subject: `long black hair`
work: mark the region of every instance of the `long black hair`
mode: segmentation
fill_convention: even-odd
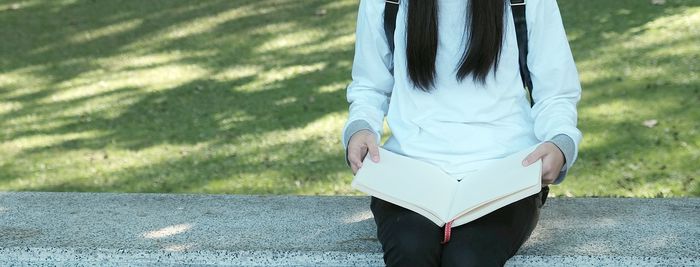
[[[464,51],[456,77],[459,81],[471,74],[474,81],[484,83],[489,72],[497,68],[502,46],[505,4],[504,0],[469,0],[469,6],[466,16],[466,25],[470,25],[470,29],[464,29],[468,34],[468,46]],[[435,62],[437,54],[438,38],[438,0],[408,0],[407,43],[406,53],[407,57],[407,66],[410,79],[417,87],[424,91],[430,91],[433,86],[436,73],[435,68]]]

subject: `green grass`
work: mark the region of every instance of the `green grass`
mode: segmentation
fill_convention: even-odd
[[[357,1],[286,0],[154,1],[96,0],[0,1],[0,191],[78,191],[308,194],[359,194],[349,186],[352,177],[343,160],[340,132],[348,113],[344,89],[350,79]],[[559,0],[584,87],[579,123],[584,135],[577,164],[571,169],[566,182],[553,188],[554,195],[581,196],[700,196],[700,133],[700,57],[700,3],[693,0],[669,0],[665,6],[654,6],[643,0],[591,1]],[[650,129],[642,123],[652,118],[660,122]]]

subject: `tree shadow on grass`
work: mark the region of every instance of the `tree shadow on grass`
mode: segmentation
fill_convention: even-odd
[[[72,178],[68,180],[54,180],[26,189],[33,191],[61,191],[132,192],[193,193],[279,194],[312,194],[320,192],[333,193],[332,185],[348,182],[337,179],[337,174],[344,170],[345,166],[334,164],[337,160],[334,152],[316,152],[312,155],[297,155],[294,151],[302,151],[306,148],[315,145],[314,141],[309,140],[270,146],[259,150],[213,155],[202,153],[190,155],[182,155],[175,159],[137,167],[129,167],[113,172]],[[274,159],[266,158],[258,164],[249,164],[249,159],[260,154],[275,155]],[[311,168],[294,168],[302,165],[307,165]],[[347,193],[342,190],[334,193]],[[102,182],[94,183],[95,179]]]
[[[333,108],[342,107],[344,93],[340,91],[321,93],[315,92],[317,88],[303,85],[323,74],[318,73],[302,74],[287,80],[279,86],[289,86],[295,88],[293,93],[281,88],[251,92],[242,92],[234,89],[255,79],[248,77],[234,81],[221,82],[210,80],[199,80],[157,93],[150,94],[141,97],[119,116],[108,118],[98,116],[89,119],[90,123],[69,120],[63,125],[46,131],[36,130],[15,132],[16,136],[40,134],[65,134],[76,132],[99,131],[105,133],[98,137],[67,141],[48,147],[42,147],[22,150],[24,154],[39,153],[59,147],[63,150],[80,149],[100,149],[109,144],[114,144],[118,147],[133,150],[141,150],[157,144],[194,144],[206,141],[221,141],[232,140],[239,136],[251,134],[259,135],[272,131],[301,127],[335,110],[318,106],[314,103],[338,103]],[[85,99],[63,102],[52,108],[59,109],[77,105]],[[298,100],[288,104],[274,104],[294,95]],[[111,91],[110,94],[134,90],[127,88]],[[236,119],[236,123],[224,123],[228,119]]]
[[[686,121],[688,117],[700,116],[697,112],[689,112],[689,108],[700,104],[697,98],[690,97],[687,88],[682,85],[667,85],[673,89],[633,90],[645,86],[645,82],[622,82],[617,79],[608,79],[591,83],[589,87],[616,88],[614,91],[587,98],[589,105],[605,105],[615,101],[621,101],[632,107],[623,114],[600,114],[596,116],[587,115],[580,118],[579,124],[584,134],[584,143],[589,142],[581,148],[577,165],[570,173],[569,184],[561,185],[566,188],[573,183],[584,182],[587,186],[598,185],[607,189],[609,196],[634,195],[642,188],[655,184],[664,187],[671,186],[674,195],[682,193],[694,195],[693,187],[698,185],[697,170],[694,166],[697,159],[697,137],[696,132],[700,131],[700,127]],[[651,128],[643,125],[643,121],[648,119],[658,119],[659,125]],[[595,192],[598,197],[607,193]],[[669,103],[678,103],[678,105],[669,105]]]
[[[88,1],[79,1],[74,4],[56,5],[35,5],[19,11],[2,11],[8,14],[2,24],[7,26],[6,31],[13,26],[25,26],[17,21],[26,14],[44,14],[45,20],[55,16],[56,24],[65,23],[62,19],[68,17],[86,21],[75,22],[73,27],[57,27],[58,32],[46,30],[36,38],[42,42],[29,38],[20,38],[3,49],[3,71],[10,71],[35,66],[78,62],[61,70],[69,72],[55,72],[50,68],[40,69],[35,76],[54,78],[49,83],[56,84],[70,80],[99,66],[81,64],[130,52],[156,53],[178,51],[184,54],[195,54],[200,51],[216,50],[212,55],[185,57],[182,61],[166,63],[188,63],[202,65],[214,75],[232,66],[247,64],[257,64],[264,70],[321,62],[326,63],[328,67],[342,68],[342,70],[332,69],[327,71],[338,73],[346,71],[348,67],[332,64],[341,56],[347,60],[351,48],[339,51],[330,51],[324,54],[310,55],[300,58],[293,52],[281,50],[262,55],[255,50],[280,34],[287,34],[303,29],[329,29],[314,42],[323,43],[349,32],[334,33],[330,31],[339,27],[332,22],[346,17],[334,18],[330,15],[322,17],[313,16],[313,11],[323,6],[321,1],[299,3],[292,1],[212,1],[197,3],[186,1],[158,1],[147,4],[136,1],[123,1],[119,3]],[[191,23],[199,19],[206,19],[210,15],[239,9],[247,10],[251,15],[230,15],[236,19],[225,19],[208,30],[152,45],[145,45],[141,50],[128,47],[153,35],[161,33],[174,25]],[[76,44],[69,41],[72,36],[132,20],[148,20],[135,28]],[[2,119],[34,113],[32,100],[45,98],[56,91],[48,88],[30,95],[9,97],[3,100],[29,102],[24,111],[6,113]],[[266,25],[290,23],[299,28],[257,33],[248,33]],[[11,53],[12,44],[29,44],[24,53]],[[294,88],[279,80],[277,88],[285,88],[288,95],[298,95]],[[334,14],[352,14],[350,7],[342,7],[328,12]],[[269,56],[276,60],[269,62],[259,62],[260,56]],[[310,79],[317,80],[329,72],[323,71]],[[38,30],[28,26],[18,31],[33,32]],[[238,83],[229,88],[216,88],[224,90],[235,89]],[[87,18],[83,13],[96,13]],[[195,87],[179,89],[195,91]],[[290,14],[302,10],[301,14]],[[51,21],[42,26],[52,25]]]
[[[564,20],[570,22],[566,31],[573,35],[571,45],[578,63],[580,72],[597,74],[583,81],[583,97],[579,106],[580,115],[579,126],[585,135],[577,166],[570,173],[569,183],[562,185],[561,192],[572,188],[589,191],[585,195],[627,195],[638,195],[646,189],[657,196],[664,196],[670,192],[653,191],[663,188],[671,190],[671,195],[686,194],[697,195],[697,169],[691,165],[697,160],[699,140],[696,133],[700,130],[700,125],[688,121],[689,118],[700,117],[700,113],[691,107],[700,105],[700,96],[697,79],[690,72],[692,62],[700,59],[692,50],[683,50],[670,53],[668,49],[691,47],[698,35],[680,36],[655,42],[657,32],[646,32],[654,29],[648,25],[679,16],[688,6],[698,6],[698,3],[686,1],[669,1],[669,6],[654,6],[623,1],[613,3],[597,1],[589,2],[572,1],[559,3],[563,6]],[[660,123],[655,127],[645,127],[642,122],[655,118]],[[606,5],[606,9],[583,8],[585,6]],[[566,15],[566,11],[581,10],[575,14]],[[605,23],[584,23],[586,19]],[[659,32],[669,35],[670,28]],[[593,10],[597,13],[587,13]]]
[[[184,1],[88,1],[39,3],[14,10],[2,10],[0,33],[13,38],[14,42],[0,44],[2,72],[40,77],[45,85],[30,91],[22,81],[8,84],[1,101],[22,103],[21,107],[0,114],[0,124],[4,124],[3,141],[34,136],[92,132],[96,135],[23,149],[14,158],[30,158],[34,155],[86,150],[101,150],[109,146],[117,149],[140,150],[163,144],[194,145],[207,142],[211,147],[227,145],[242,146],[240,138],[303,127],[327,115],[348,109],[342,90],[318,91],[322,86],[337,86],[338,77],[348,78],[353,45],[326,51],[319,48],[352,34],[356,7],[354,2],[332,3],[325,1]],[[195,191],[209,179],[227,179],[231,173],[260,172],[267,168],[254,161],[244,164],[237,156],[223,159],[211,158],[188,165],[189,158],[177,163],[157,163],[109,174],[115,182],[109,185],[93,185],[88,177],[24,188],[28,190],[123,191]],[[96,70],[103,70],[105,74],[146,70],[175,64],[198,67],[203,74],[170,87],[157,90],[130,85],[60,101],[46,101],[59,93],[96,80],[90,76]],[[343,169],[341,155],[323,154],[317,143],[307,140],[301,147],[292,143],[275,146],[272,151],[264,146],[254,153],[281,154],[285,151],[302,151],[309,148],[318,155],[326,155],[322,163],[327,168],[313,175],[296,173],[293,168],[277,173],[303,181],[305,176],[320,180]],[[128,102],[124,109],[90,110],[77,114],[67,114],[63,111],[104,99],[111,100],[115,106]],[[160,61],[116,66],[108,65],[123,55],[132,57],[175,54]],[[201,166],[218,169],[219,176],[205,177],[213,173],[201,172]],[[11,122],[29,117],[37,117],[31,122],[37,127]],[[4,175],[15,179],[33,175],[28,171]],[[273,76],[276,71],[291,72],[269,81],[264,75]],[[296,34],[306,39],[295,44],[287,44]],[[239,75],[236,70],[252,66],[253,72]],[[28,22],[24,18],[30,14],[38,19]],[[292,36],[275,44],[279,37]],[[324,10],[326,15],[316,15],[317,10]],[[315,36],[304,36],[309,31]]]
[[[693,149],[697,158],[698,143],[697,134],[700,129],[698,125],[686,122],[689,118],[700,117],[699,113],[691,108],[700,104],[697,79],[690,79],[689,62],[698,55],[692,53],[666,53],[671,49],[692,45],[698,36],[683,36],[658,42],[650,41],[648,45],[634,42],[658,38],[651,33],[650,23],[675,17],[692,7],[700,6],[697,1],[675,0],[660,6],[634,0],[610,1],[595,0],[591,1],[558,1],[570,42],[580,73],[587,74],[582,81],[583,93],[579,108],[579,125],[584,137],[576,166],[570,170],[567,182],[555,188],[556,193],[573,191],[578,196],[602,196],[638,195],[647,188],[651,191],[657,190],[653,186],[672,188],[671,195],[697,195],[697,171],[693,164]],[[644,127],[642,121],[657,118],[659,125],[653,128]],[[637,73],[650,73],[643,78]],[[663,33],[668,34],[668,28]]]
[[[319,91],[322,86],[334,86],[349,79],[352,45],[328,46],[354,33],[356,1],[330,2],[326,1],[258,0],[215,1],[59,1],[33,4],[16,10],[0,10],[0,33],[14,42],[0,42],[0,72],[41,78],[38,88],[27,88],[28,82],[1,82],[0,101],[22,103],[19,108],[0,113],[3,141],[42,135],[61,135],[84,132],[97,132],[93,136],[24,149],[14,157],[32,160],[34,155],[53,153],[59,157],[62,153],[85,149],[100,150],[108,146],[119,149],[142,150],[163,144],[194,146],[203,142],[209,146],[190,155],[104,173],[103,183],[90,183],[96,178],[82,172],[76,179],[59,179],[37,186],[25,186],[22,190],[246,193],[298,193],[319,192],[325,183],[332,183],[345,168],[339,149],[323,149],[321,141],[307,138],[280,144],[267,145],[268,140],[253,137],[303,128],[327,115],[344,111],[347,107],[343,90]],[[559,1],[568,33],[573,36],[571,45],[578,61],[595,60],[600,49],[614,44],[616,34],[636,32],[647,22],[669,15],[685,6],[697,5],[690,1],[669,1],[666,7],[648,6],[630,9],[637,1]],[[114,73],[129,73],[174,65],[191,66],[202,73],[165,88],[134,84],[117,86],[107,91],[59,101],[46,101],[63,91],[98,81],[94,70],[103,70],[105,78]],[[619,85],[615,78],[586,82],[582,108],[603,104],[612,99],[627,98],[653,106],[654,101],[684,101],[688,105],[697,103],[697,97],[685,91],[670,95],[660,89],[635,94],[636,84]],[[622,135],[606,140],[605,145],[581,149],[581,159],[604,161],[609,153],[625,153],[624,157],[636,157],[653,152],[654,147],[628,147],[628,137],[643,142],[654,141],[652,136],[636,134],[637,122],[627,121]],[[126,104],[117,115],[93,109],[76,115],[62,111],[104,99]],[[617,122],[604,118],[581,120],[583,134],[620,128]],[[1,175],[8,181],[31,176],[25,165],[11,163],[3,166]],[[141,64],[117,64],[121,55],[163,58]],[[682,108],[656,108],[654,112],[682,118]],[[33,125],[9,122],[34,116]],[[163,76],[177,80],[184,74],[175,73]],[[687,71],[664,65],[666,71]],[[316,11],[324,9],[328,14],[316,17]],[[607,92],[609,87],[624,88],[619,91]],[[220,151],[229,145],[236,151]],[[206,151],[220,148],[213,156]],[[678,58],[670,57],[663,62],[672,62]],[[52,123],[53,127],[34,127]],[[279,73],[279,78],[265,78]],[[312,33],[317,36],[301,38]]]

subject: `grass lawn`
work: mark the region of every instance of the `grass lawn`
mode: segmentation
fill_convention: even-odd
[[[344,164],[340,132],[347,115],[345,88],[349,81],[352,61],[357,0],[328,1],[322,0],[214,0],[204,1],[170,0],[135,1],[123,0],[0,0],[0,165],[0,191],[77,191],[278,194],[359,194],[349,186],[352,176]],[[576,196],[700,196],[700,3],[696,0],[668,0],[665,5],[652,5],[646,0],[558,0],[584,87],[578,123],[584,134],[578,161],[563,184],[552,188],[555,195]],[[659,122],[651,128],[643,124],[648,120]]]

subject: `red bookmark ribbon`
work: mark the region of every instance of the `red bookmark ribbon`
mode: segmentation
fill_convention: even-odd
[[[449,222],[444,226],[444,238],[441,244],[445,244],[450,241],[451,233],[452,223],[455,221],[453,220]]]

